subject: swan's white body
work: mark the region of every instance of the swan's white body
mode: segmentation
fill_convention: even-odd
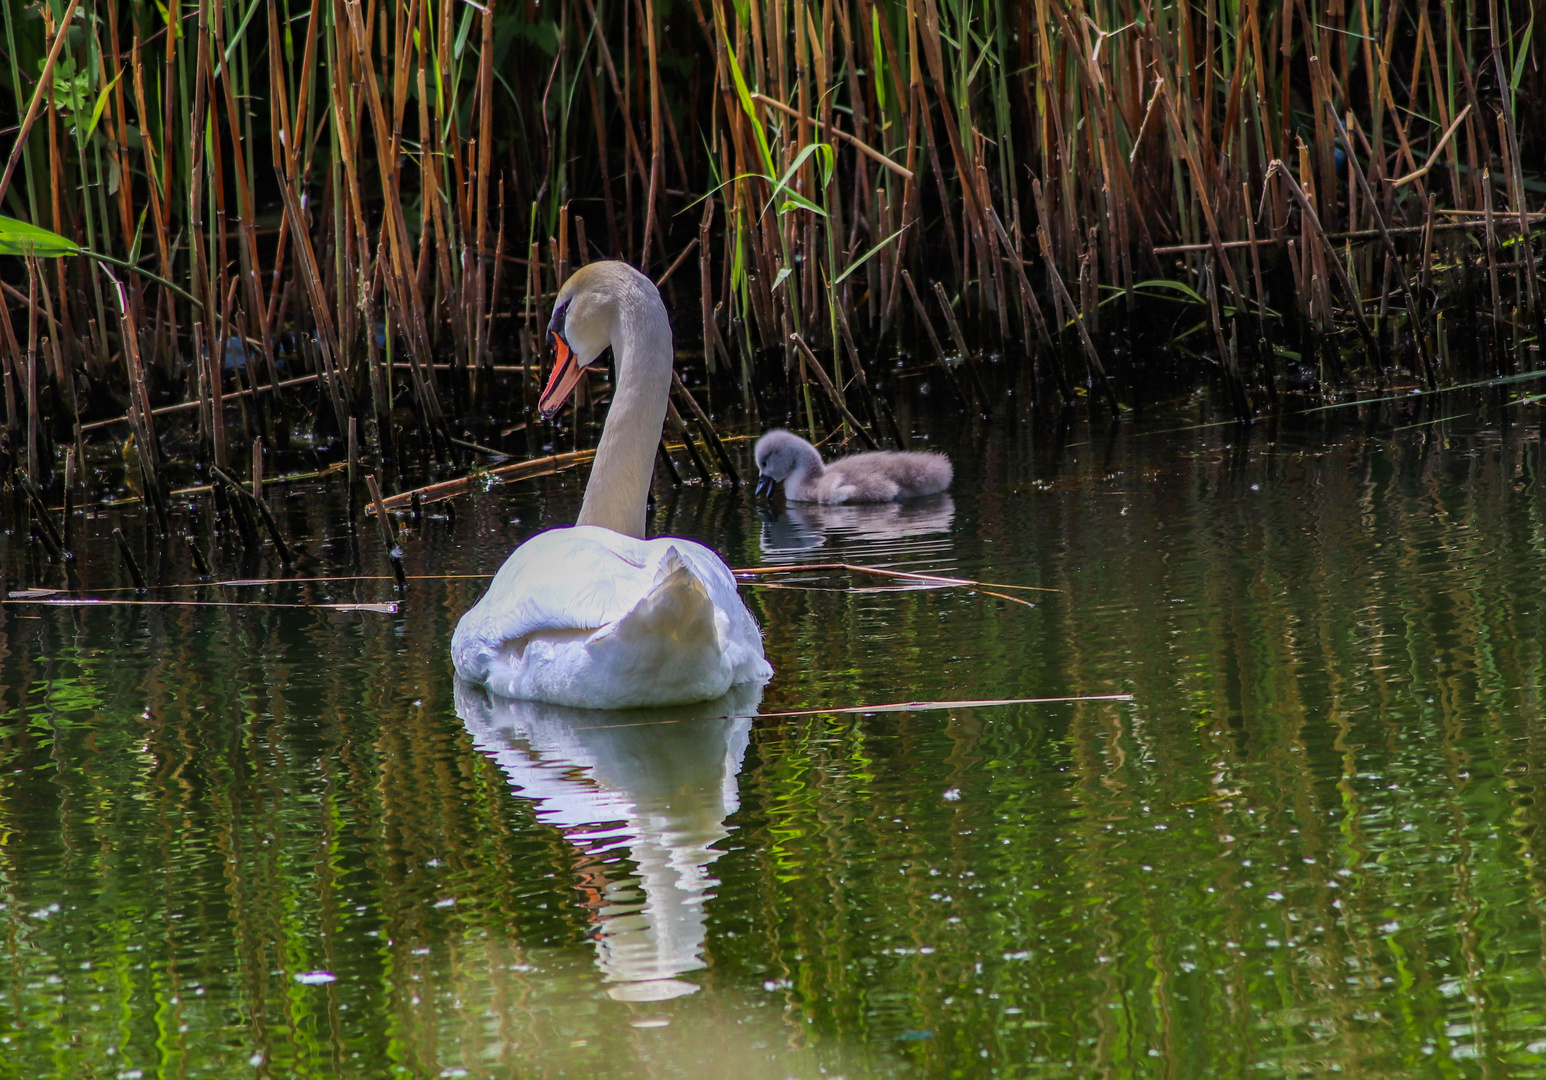
[[[618,382],[577,526],[540,532],[510,554],[484,596],[460,619],[451,644],[456,673],[503,696],[587,708],[613,709],[681,704],[717,698],[737,684],[767,681],[773,671],[764,658],[759,628],[740,598],[730,569],[708,547],[680,538],[643,539],[646,499],[669,392],[673,351],[669,322],[657,290],[643,275],[622,263],[595,263],[574,274],[559,295],[551,325],[559,360],[540,404],[545,415],[555,411],[589,364],[609,346],[614,349]]]
[[[605,709],[678,704],[717,698],[739,683],[765,681],[772,673],[764,658],[759,628],[742,602],[729,569],[708,547],[680,538],[635,539],[604,528],[582,525],[543,532],[526,541],[509,556],[482,599],[461,618],[453,637],[452,654],[457,673],[505,697]]]

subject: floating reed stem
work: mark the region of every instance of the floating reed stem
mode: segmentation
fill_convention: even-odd
[[[957,709],[1006,707],[1015,705],[1092,703],[1099,702],[1132,702],[1136,696],[1131,694],[1105,694],[1054,697],[940,700],[923,700],[865,705],[777,711],[747,714],[743,718],[788,718],[804,716],[886,714],[890,713],[942,711]],[[644,724],[667,724],[690,723],[731,718],[722,716],[648,721]],[[604,724],[576,727],[575,731],[598,730],[645,726],[637,722],[625,724]]]
[[[934,711],[970,708],[986,708],[1030,704],[1058,704],[1104,702],[1130,702],[1136,699],[1134,694],[1114,694],[1021,698],[939,700],[924,700],[855,706],[769,712],[754,714],[762,718],[781,718],[832,714],[837,715]]]
[[[1056,593],[1061,590],[1044,587],[985,582],[947,576],[898,571],[885,568],[838,562],[780,566],[763,566],[733,569],[732,574],[751,577],[800,572],[841,571],[942,586],[973,588],[984,591],[1005,589]],[[989,594],[1023,604],[1023,601],[994,592]]]

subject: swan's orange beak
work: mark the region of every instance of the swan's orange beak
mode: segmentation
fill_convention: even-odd
[[[539,412],[544,420],[550,419],[560,408],[584,374],[585,369],[576,362],[575,354],[561,335],[554,331],[551,335],[555,351],[555,366],[538,402]]]

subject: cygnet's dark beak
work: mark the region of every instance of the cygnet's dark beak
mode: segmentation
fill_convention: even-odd
[[[773,478],[765,474],[759,474],[755,489],[755,494],[756,498],[770,499],[774,491],[776,482]]]

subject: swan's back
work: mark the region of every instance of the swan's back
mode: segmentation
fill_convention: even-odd
[[[767,680],[772,670],[763,658],[760,632],[741,600],[729,569],[709,548],[681,538],[636,539],[597,526],[578,526],[539,533],[516,549],[500,569],[483,598],[461,618],[452,640],[452,657],[458,674],[504,696],[590,708],[646,707],[709,700],[741,683]]]

